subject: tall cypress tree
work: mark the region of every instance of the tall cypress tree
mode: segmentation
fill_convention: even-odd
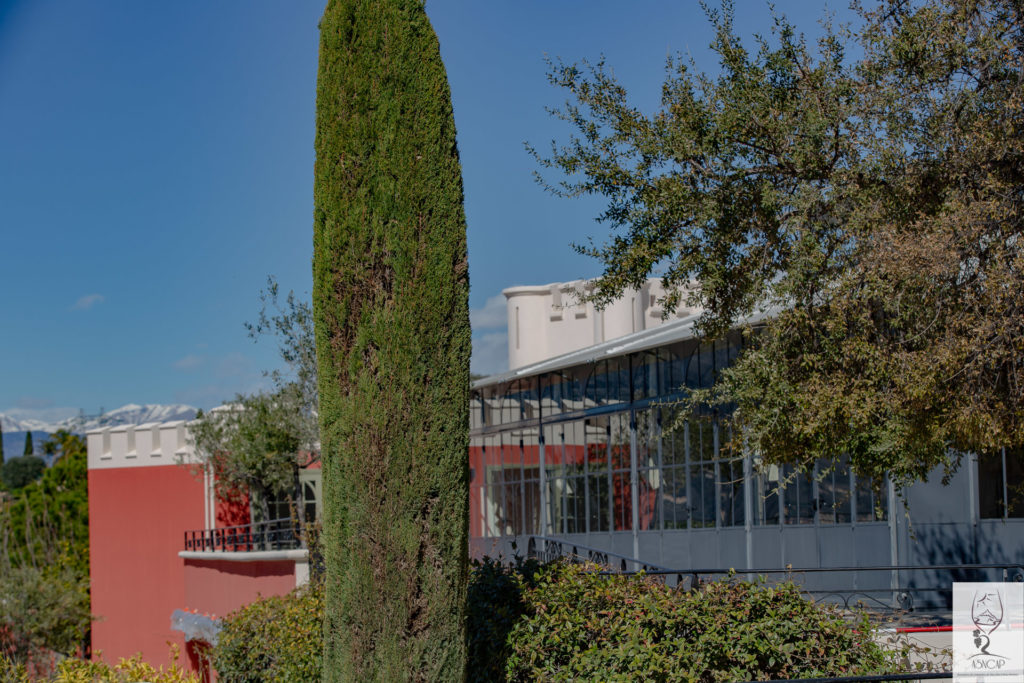
[[[28,431],[26,437],[25,445],[24,446],[23,455],[32,455],[34,452],[34,447],[32,433],[31,431]]]
[[[467,571],[469,327],[466,234],[461,174],[449,88],[436,37],[420,0],[329,0],[322,21],[317,93],[314,246],[314,304],[319,368],[321,432],[325,497],[325,680],[389,680],[457,681],[465,678],[464,601]]]

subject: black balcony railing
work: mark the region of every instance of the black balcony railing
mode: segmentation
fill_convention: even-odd
[[[565,558],[572,562],[591,562],[613,572],[626,572],[640,570],[646,572],[658,571],[673,572],[678,571],[605,550],[587,547],[560,539],[542,536],[530,536],[526,556],[547,562],[560,558]]]
[[[298,521],[290,518],[283,518],[261,522],[255,522],[244,525],[186,531],[184,535],[184,546],[186,551],[209,552],[216,551],[243,552],[298,549],[304,547],[302,529]]]

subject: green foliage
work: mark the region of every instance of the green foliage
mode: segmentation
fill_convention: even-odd
[[[68,656],[73,655],[84,643],[85,630],[91,620],[88,591],[88,578],[79,576],[71,566],[63,564],[58,560],[57,564],[43,569],[30,566],[0,569],[0,652],[15,663],[29,663],[42,658],[48,658],[51,651]]]
[[[895,671],[896,653],[886,652],[873,641],[866,617],[851,625],[836,608],[812,603],[802,597],[794,584],[768,585],[735,580],[715,581],[688,592],[675,591],[649,578],[600,574],[595,568],[556,562],[545,569],[523,592],[525,613],[508,636],[507,680],[622,680],[714,682],[852,675]]]
[[[449,89],[435,33],[419,0],[330,0],[321,21],[314,200],[314,312],[319,373],[325,507],[324,539],[326,571],[325,680],[463,680],[465,675],[464,603],[468,565],[468,403],[470,340],[466,238],[461,175]]]
[[[38,480],[18,490],[10,500],[0,505],[0,597],[0,649],[16,661],[24,663],[52,651],[70,655],[82,645],[90,622],[87,468],[86,446],[82,438],[66,432],[57,432],[42,447],[57,458]]]
[[[702,73],[684,58],[669,63],[659,111],[648,115],[629,105],[628,94],[604,65],[552,64],[551,81],[569,91],[570,101],[558,114],[576,130],[570,141],[539,161],[564,181],[549,188],[563,195],[599,194],[609,201],[601,218],[617,231],[605,245],[580,248],[605,264],[592,298],[605,304],[652,274],[660,274],[670,293],[664,303],[669,311],[683,299],[705,308],[700,330],[715,337],[758,308],[773,314],[714,390],[695,394],[695,404],[736,405],[737,435],[765,460],[802,465],[848,455],[855,470],[878,481],[889,475],[899,486],[925,476],[934,466],[956,464],[950,447],[977,451],[1024,443],[1024,399],[1021,351],[1024,346],[1024,258],[1020,246],[1024,231],[1024,127],[1020,75],[1024,62],[1024,7],[1010,0],[885,0],[862,12],[858,29],[828,25],[817,45],[809,45],[783,17],[748,49],[732,29],[732,2],[710,14],[720,66],[716,74]],[[862,58],[852,61],[845,50],[855,40]]]
[[[199,470],[210,468],[214,472],[217,492],[222,499],[229,499],[239,491],[251,492],[262,507],[262,519],[269,519],[268,501],[280,492],[294,493],[298,480],[298,470],[309,460],[309,451],[302,448],[301,433],[302,416],[297,392],[280,391],[273,393],[260,393],[247,396],[239,395],[234,402],[199,415],[190,426],[190,435],[200,460]]]
[[[259,599],[224,618],[217,645],[212,650],[212,664],[218,675],[218,680],[228,683],[289,682],[302,683],[321,680],[323,647],[323,585],[315,582],[286,595]]]
[[[806,601],[791,583],[774,586],[733,580],[711,583],[688,593],[671,590],[645,577],[603,576],[594,568],[557,563],[546,565],[518,558],[510,566],[488,559],[474,564],[467,593],[468,681],[576,680],[725,681],[773,678],[847,675],[897,670],[902,652],[882,650],[872,639],[871,628],[863,617],[853,624],[836,609]],[[228,616],[213,655],[214,668],[226,683],[241,682],[318,680],[323,639],[319,626],[324,605],[322,585],[315,584],[285,596],[262,599]]]
[[[37,456],[28,454],[23,456],[12,458],[4,462],[0,470],[0,477],[7,488],[13,491],[20,489],[37,480],[43,473],[46,468],[45,461]]]
[[[257,340],[265,334],[276,339],[280,356],[287,368],[287,372],[279,369],[265,373],[272,381],[277,392],[285,394],[297,415],[293,418],[298,438],[303,447],[312,453],[319,442],[319,427],[317,413],[319,403],[314,324],[311,304],[300,300],[290,291],[284,301],[280,301],[278,284],[273,276],[268,276],[266,289],[261,291],[259,295],[262,305],[256,323],[245,323],[251,339]]]
[[[34,449],[32,433],[31,431],[28,431],[26,437],[23,453],[24,456],[29,456],[34,454]]]
[[[298,300],[292,291],[281,303],[277,281],[269,276],[267,289],[260,292],[261,308],[257,322],[245,324],[250,336],[255,340],[266,334],[277,339],[279,354],[289,370],[276,370],[265,373],[273,382],[274,389],[270,392],[236,396],[235,401],[206,413],[200,412],[190,428],[190,434],[201,462],[199,470],[213,469],[217,493],[222,500],[232,500],[239,492],[252,493],[264,519],[268,517],[268,500],[283,495],[293,502],[300,499],[298,469],[319,460],[318,392],[312,311],[310,304]],[[295,509],[302,516],[303,507],[298,504]]]
[[[512,651],[508,638],[509,634],[522,618],[526,608],[523,596],[524,589],[535,587],[535,579],[543,565],[535,560],[523,560],[520,556],[516,556],[513,564],[507,565],[498,560],[485,557],[482,562],[473,561],[467,595],[467,627],[468,681],[484,683],[504,679],[507,659]]]
[[[10,501],[0,506],[0,531],[6,540],[6,560],[14,566],[46,567],[59,555],[73,567],[78,577],[88,578],[89,565],[87,455],[85,442],[80,436],[58,431],[44,445],[44,450],[50,449],[58,456],[53,465],[45,470],[39,479],[16,492]]]
[[[200,683],[202,677],[178,665],[178,651],[176,646],[172,646],[172,664],[166,669],[162,666],[157,668],[143,661],[140,654],[130,658],[122,658],[118,663],[111,665],[101,661],[87,661],[71,657],[60,661],[56,666],[56,670],[48,677],[30,676],[28,667],[0,655],[0,680],[4,683],[29,683],[33,680],[37,683],[137,683],[142,680],[151,683]]]

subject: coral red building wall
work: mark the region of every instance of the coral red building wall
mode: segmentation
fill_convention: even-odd
[[[216,501],[215,523],[216,527],[225,527],[245,525],[250,523],[249,495],[244,492],[235,492],[226,499]]]
[[[220,618],[263,596],[286,594],[296,587],[295,560],[254,561],[204,560],[188,558],[184,560],[184,582],[185,592],[183,605],[190,610],[195,610],[215,618]]]
[[[184,467],[171,465],[92,469],[88,472],[90,520],[90,564],[92,611],[98,618],[92,629],[93,652],[101,652],[105,662],[140,653],[150,663],[159,664],[169,662],[169,642],[177,644],[185,652],[183,634],[170,628],[171,612],[185,606],[185,569],[177,553],[183,549],[184,530],[204,528],[204,483]]]

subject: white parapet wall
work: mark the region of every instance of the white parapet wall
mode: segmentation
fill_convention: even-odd
[[[660,325],[665,321],[692,316],[701,310],[682,305],[670,316],[666,316],[658,302],[666,293],[659,279],[649,279],[640,290],[630,290],[600,311],[590,302],[581,302],[581,295],[591,291],[590,281],[580,280],[542,285],[512,287],[502,291],[507,301],[509,369],[514,369]]]
[[[90,470],[142,467],[196,463],[194,451],[189,441],[187,422],[178,420],[171,422],[124,425],[94,429],[87,432],[88,466]]]

